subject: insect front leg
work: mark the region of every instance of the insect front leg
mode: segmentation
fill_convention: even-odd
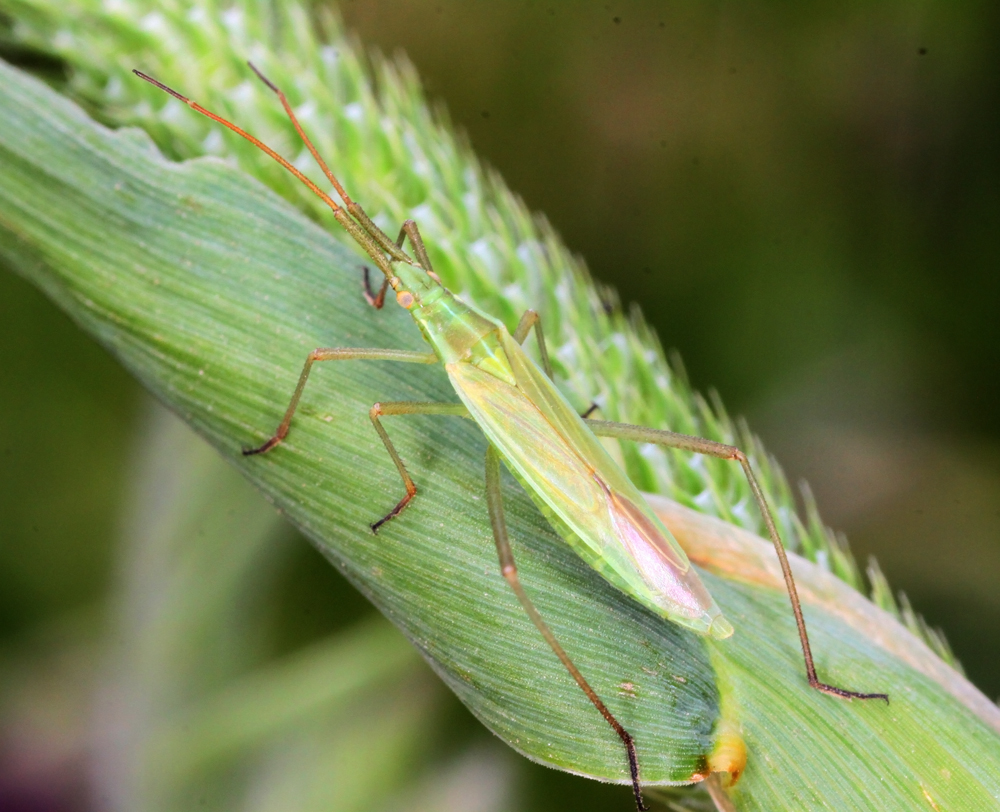
[[[888,694],[858,692],[829,685],[818,679],[801,605],[786,552],[762,490],[754,474],[747,455],[739,448],[701,438],[660,430],[607,421],[587,420],[588,424],[596,435],[640,442],[646,442],[738,462],[742,467],[778,557],[798,630],[808,681],[811,687],[828,694],[850,699],[881,699],[889,702]]]
[[[383,416],[400,415],[413,415],[417,414],[468,417],[468,409],[462,404],[406,401],[408,402],[398,402],[374,403],[369,412],[369,416],[386,449],[394,463],[403,481],[406,493],[393,509],[382,518],[371,525],[372,531],[376,533],[383,524],[399,515],[417,493],[417,488],[379,418]]]
[[[403,223],[397,239],[394,245],[401,250],[406,237],[409,237],[418,261],[422,268],[430,275],[437,279],[423,241],[416,223],[411,218]],[[377,309],[382,309],[389,284],[388,276],[377,294],[373,291],[370,281],[370,271],[366,265],[363,269],[364,273],[364,294],[367,302]]]
[[[277,431],[264,443],[257,447],[244,447],[242,453],[246,456],[264,453],[275,447],[287,436],[292,419],[296,411],[313,365],[316,361],[347,360],[375,360],[430,364],[438,361],[437,356],[432,353],[422,353],[402,350],[343,348],[318,348],[309,353],[303,367],[295,390]]]
[[[435,280],[440,281],[432,266],[431,262],[417,224],[413,219],[407,219],[402,225],[396,243],[397,246],[401,249],[406,237],[409,237],[411,245],[420,265],[428,275],[432,276]]]
[[[639,780],[638,760],[633,739],[606,706],[572,661],[541,616],[521,585],[510,544],[504,517],[500,481],[500,463],[499,454],[493,446],[489,444],[486,455],[486,491],[489,514],[503,576],[514,592],[523,608],[545,640],[584,693],[620,738],[625,746],[635,800],[640,812],[648,810],[643,801]]]
[[[363,274],[363,293],[367,303],[377,309],[381,309],[384,304],[385,298],[389,285],[389,281],[388,277],[385,278],[377,294],[373,290],[370,279],[370,270],[368,266],[362,266]]]

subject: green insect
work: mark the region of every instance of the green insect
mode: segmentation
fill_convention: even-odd
[[[579,415],[555,386],[539,316],[529,309],[511,334],[502,323],[456,297],[442,285],[432,266],[416,224],[406,220],[396,241],[383,232],[347,194],[302,129],[285,95],[250,63],[257,76],[276,93],[301,138],[343,201],[341,206],[280,155],[242,129],[141,72],[134,73],[257,146],[302,181],[331,208],[333,214],[386,277],[378,293],[372,290],[365,270],[365,296],[374,307],[381,308],[390,286],[398,303],[410,313],[433,351],[425,353],[386,349],[315,349],[308,355],[295,390],[277,431],[262,446],[243,449],[245,455],[264,454],[286,437],[313,365],[317,361],[370,360],[427,364],[442,363],[461,403],[389,402],[373,404],[369,417],[402,479],[406,493],[391,511],[372,525],[373,532],[401,513],[418,490],[380,420],[387,415],[447,415],[474,419],[488,439],[485,480],[488,510],[503,575],[532,621],[564,666],[624,744],[636,803],[644,811],[634,740],[601,700],[547,626],[520,583],[505,524],[500,483],[501,459],[573,550],[613,585],[656,613],[699,634],[724,640],[734,632],[679,545],[598,440],[598,436],[650,443],[738,462],[746,475],[781,564],[799,635],[809,685],[822,692],[849,699],[889,699],[885,693],[861,693],[825,684],[818,680],[803,616],[787,557],[763,494],[745,454],[737,447],[662,430],[591,419]],[[538,366],[520,346],[534,328],[543,366]],[[402,251],[408,237],[414,257]]]

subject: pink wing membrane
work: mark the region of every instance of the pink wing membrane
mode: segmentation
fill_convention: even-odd
[[[660,607],[684,614],[694,621],[698,621],[715,604],[709,593],[686,559],[678,560],[675,549],[654,522],[650,521],[643,511],[626,497],[613,492],[595,475],[607,497],[607,506],[616,535],[636,562],[636,567]],[[704,618],[707,623],[706,632],[711,629],[712,619]]]

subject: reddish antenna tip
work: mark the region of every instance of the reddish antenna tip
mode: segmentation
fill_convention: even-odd
[[[250,68],[264,84],[277,94],[281,95],[281,93],[275,84],[270,81],[252,62],[248,60],[247,64]]]
[[[137,69],[133,69],[133,73],[142,79],[164,91],[186,104],[191,104],[191,100],[164,84]]]

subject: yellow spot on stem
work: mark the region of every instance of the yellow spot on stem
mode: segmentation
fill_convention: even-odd
[[[729,777],[729,786],[735,785],[746,766],[747,756],[746,746],[736,723],[723,717],[720,721],[718,730],[716,735],[715,746],[708,758],[708,765],[711,773],[726,773]]]

